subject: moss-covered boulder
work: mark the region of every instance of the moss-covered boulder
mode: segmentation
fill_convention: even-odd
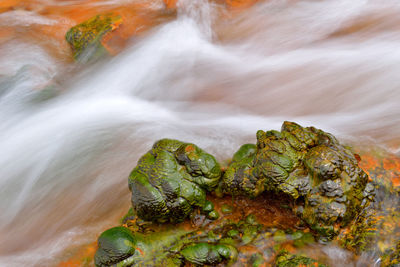
[[[106,14],[102,15],[98,15],[69,29],[65,36],[66,40],[70,45],[75,59],[82,62],[86,62],[90,60],[96,59],[103,55],[107,53],[105,48],[102,44],[103,37],[108,33],[112,31],[118,27],[122,22],[121,16],[112,14]]]
[[[152,149],[139,159],[137,166],[131,173],[129,177],[129,188],[132,193],[132,205],[140,218],[147,221],[152,221],[161,223],[166,222],[180,222],[187,218],[195,208],[199,208],[203,212],[208,214],[210,218],[214,218],[218,217],[216,213],[213,209],[213,204],[206,200],[206,192],[211,191],[217,186],[221,177],[221,169],[214,157],[193,144],[181,142],[176,140],[166,139],[162,139],[154,144]]]
[[[156,233],[151,233],[135,232],[125,227],[119,226],[107,230],[101,234],[98,240],[98,249],[95,255],[95,265],[99,267],[112,266],[116,266],[120,267],[140,265],[141,266],[180,266],[182,261],[175,253],[170,253],[167,248],[173,245],[181,247],[185,244],[190,242],[190,239],[184,237],[189,233],[183,229],[176,229],[168,228]]]
[[[138,245],[137,239],[130,230],[124,227],[114,227],[103,232],[98,239],[98,249],[95,255],[96,266],[110,266],[116,264],[125,260],[133,255],[137,255],[138,251],[137,249]]]
[[[312,259],[300,253],[323,246],[321,241],[333,241],[358,255],[370,256],[383,266],[395,266],[399,265],[400,229],[400,211],[399,204],[400,194],[397,167],[394,174],[385,180],[375,173],[388,173],[380,170],[369,171],[370,177],[358,166],[360,157],[330,134],[313,127],[305,128],[290,122],[284,122],[281,131],[257,131],[257,145],[249,144],[243,145],[234,155],[227,169],[223,172],[215,158],[193,144],[165,138],[156,142],[150,151],[141,157],[129,177],[129,188],[132,193],[132,208],[123,219],[124,227],[115,227],[104,232],[99,238],[95,262],[96,266],[228,266],[235,263],[247,266],[325,266],[318,261],[324,258]],[[229,195],[212,194],[205,195],[213,191],[224,192]],[[384,166],[397,166],[392,161]],[[316,240],[320,241],[317,247]]]
[[[223,177],[222,190],[233,195],[244,195],[250,197],[255,197],[266,191],[281,194],[285,194],[297,201],[297,211],[304,221],[320,234],[321,239],[330,240],[337,234],[339,229],[349,223],[360,211],[366,204],[365,198],[373,195],[373,190],[367,186],[369,176],[358,166],[358,162],[352,151],[348,147],[341,145],[333,135],[312,127],[304,127],[292,122],[284,122],[280,132],[274,130],[265,132],[261,130],[257,132],[257,146],[246,145],[241,147],[228,167]]]
[[[210,223],[203,227],[195,228],[191,228],[185,223],[177,225],[171,224],[151,224],[144,227],[138,227],[139,221],[135,219],[131,220],[124,226],[115,227],[107,230],[101,234],[98,240],[98,249],[95,256],[95,265],[100,267],[105,266],[200,266],[229,266],[237,261],[239,254],[239,250],[241,246],[246,247],[257,241],[258,246],[272,246],[269,240],[269,235],[265,235],[266,230],[260,223],[259,225],[251,215],[238,222],[234,222],[227,220],[222,220],[218,223],[214,224]],[[256,259],[251,255],[241,253],[242,260],[255,261],[262,261],[259,257]]]

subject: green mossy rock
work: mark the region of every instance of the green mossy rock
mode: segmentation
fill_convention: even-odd
[[[102,39],[106,34],[114,29],[122,22],[122,18],[117,15],[108,14],[104,15],[98,15],[88,20],[69,29],[65,36],[66,40],[70,45],[73,52],[74,58],[79,61],[84,62],[98,58],[103,55],[107,53],[106,50],[101,43]]]
[[[101,234],[98,240],[98,249],[95,255],[95,265],[99,267],[112,266],[122,267],[139,265],[140,266],[181,266],[181,259],[167,249],[174,246],[179,249],[186,244],[192,242],[188,231],[171,226],[160,232],[154,233],[134,232],[125,227],[115,227],[107,230]]]
[[[381,266],[399,266],[400,245],[399,228],[400,209],[398,203],[400,190],[379,183],[379,179],[372,177],[373,182],[368,182],[368,176],[358,167],[358,161],[350,148],[342,145],[330,134],[312,127],[304,128],[292,122],[284,122],[281,131],[257,131],[257,145],[244,144],[233,157],[221,180],[222,171],[215,158],[193,144],[169,139],[162,139],[155,143],[150,151],[141,157],[128,179],[132,197],[132,208],[121,222],[129,228],[117,227],[105,231],[99,238],[95,261],[96,266],[219,266],[227,266],[236,263],[242,266],[258,266],[271,263],[275,258],[274,266],[326,266],[313,259],[280,250],[290,245],[301,250],[314,248],[315,237],[320,241],[328,241],[336,237],[338,243],[358,254],[365,253],[381,258]],[[216,205],[221,214],[215,212],[213,203],[206,199],[206,193],[217,189],[234,196],[243,195],[252,198],[266,192],[271,195],[264,195],[269,199],[277,197],[285,201],[285,205],[303,219],[301,224],[283,227],[258,220],[266,219],[256,212],[249,214],[245,197],[233,197],[235,210],[225,205]],[[192,222],[177,223],[184,221],[190,215]],[[283,206],[280,201],[274,208]],[[196,209],[203,214],[192,213]]]
[[[95,255],[95,262],[96,266],[110,266],[118,263],[126,259],[135,254],[136,250],[137,241],[132,233],[128,228],[122,227],[114,227],[103,232],[100,236],[98,240],[98,249]]]
[[[248,244],[262,234],[267,229],[262,229],[262,226],[254,222],[250,223],[245,219],[236,223],[225,221],[219,224],[211,225],[195,230],[187,230],[183,225],[165,224],[160,225],[152,224],[147,229],[143,229],[135,227],[115,227],[107,230],[101,234],[98,241],[99,247],[95,256],[95,265],[100,267],[107,266],[162,266],[166,267],[185,266],[184,264],[192,264],[198,266],[214,266],[221,264],[228,266],[236,262],[239,253],[237,247]],[[266,246],[270,245],[269,239],[262,239],[261,242]],[[237,232],[232,237],[232,232]]]
[[[206,199],[206,192],[211,191],[217,186],[221,177],[221,170],[219,165],[213,156],[205,152],[194,144],[180,142],[180,141],[168,139],[162,139],[154,144],[152,149],[139,159],[137,166],[131,173],[129,179],[129,188],[132,193],[132,205],[138,216],[144,220],[162,223],[167,222],[180,222],[187,218],[195,208],[199,208],[204,212],[210,214],[210,218],[218,218],[217,213],[211,208],[207,208],[211,205]]]
[[[351,223],[346,231],[342,231],[336,239],[342,246],[358,254],[362,253],[381,257],[381,266],[400,266],[400,213],[400,207],[399,203],[400,195],[397,190],[388,184],[384,183],[378,183],[384,180],[376,180],[376,188],[368,188],[377,192],[375,198],[370,200],[370,204],[362,210],[355,220]],[[371,177],[375,181],[376,178],[372,173]]]
[[[211,244],[203,242],[201,243],[191,244],[180,251],[180,254],[184,257],[185,261],[186,261],[199,266],[210,265],[214,266],[224,261],[227,261],[227,263],[234,263],[237,259],[238,252],[237,252],[236,248],[230,245],[224,244]]]
[[[286,251],[281,251],[277,256],[275,260],[275,266],[278,267],[306,267],[304,266],[311,267],[329,267],[326,265],[322,264],[315,260],[304,256],[298,255],[293,255]]]
[[[350,149],[340,144],[334,136],[321,130],[311,127],[304,127],[292,122],[284,122],[280,131],[257,131],[257,147],[246,145],[241,147],[228,167],[223,177],[222,184],[222,190],[233,195],[244,195],[250,197],[255,197],[266,191],[288,195],[298,202],[297,211],[304,221],[314,229],[320,236],[322,240],[331,240],[339,231],[340,227],[346,226],[360,211],[366,204],[363,200],[372,194],[372,190],[367,197],[365,191],[368,181],[368,175],[358,166],[358,162],[353,153]]]
[[[381,265],[386,267],[399,267],[400,265],[400,240],[399,240],[396,245],[395,247],[392,247],[386,250],[384,255],[382,257],[382,263]]]

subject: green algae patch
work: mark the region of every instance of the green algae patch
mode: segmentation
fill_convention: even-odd
[[[217,212],[213,210],[213,204],[206,200],[206,193],[212,191],[218,184],[221,177],[221,169],[219,164],[214,157],[193,144],[181,142],[177,140],[163,139],[154,144],[152,149],[139,159],[137,166],[131,173],[128,180],[129,188],[132,193],[131,201],[134,209],[139,217],[144,220],[157,222],[161,223],[166,222],[180,222],[184,220],[197,208],[207,215],[211,219],[217,219],[219,216]]]
[[[221,206],[221,212],[224,214],[229,214],[233,212],[234,211],[234,207],[233,207],[230,205],[225,204]]]
[[[130,266],[138,264],[144,266],[161,266],[166,264],[166,266],[179,266],[180,262],[179,257],[174,257],[174,254],[169,252],[168,248],[173,246],[181,247],[191,239],[182,239],[189,232],[183,229],[177,229],[171,226],[163,229],[157,232],[147,232],[132,231],[125,227],[120,226],[109,229],[102,233],[98,241],[98,249],[95,256],[95,266],[109,266],[113,265],[122,267],[126,266]]]
[[[284,122],[280,132],[274,130],[265,132],[260,129],[257,133],[257,146],[243,145],[235,154],[234,159],[224,174],[221,187],[223,191],[234,196],[241,195],[253,198],[265,192],[273,192],[277,194],[285,194],[297,202],[296,211],[300,216],[319,236],[320,240],[326,242],[332,240],[339,232],[340,228],[345,226],[356,217],[360,210],[369,203],[364,199],[372,197],[373,191],[368,188],[368,175],[358,166],[358,162],[354,154],[348,147],[341,145],[333,135],[312,127],[304,127],[292,122]]]
[[[186,222],[179,224],[142,224],[138,219],[128,220],[124,226],[115,227],[107,230],[100,235],[98,242],[98,248],[95,258],[95,265],[100,267],[105,266],[182,266],[186,264],[192,264],[196,266],[214,266],[220,264],[224,266],[228,266],[236,262],[239,256],[249,261],[253,253],[247,253],[240,248],[247,246],[258,237],[268,235],[262,235],[268,229],[257,223],[244,218],[237,223],[227,220],[221,219],[217,222],[209,221],[209,223],[201,227],[192,227]],[[262,239],[258,238],[259,246],[270,247],[269,238]]]
[[[107,49],[103,46],[102,41],[106,34],[116,29],[122,22],[121,16],[113,14],[106,14],[102,15],[98,15],[88,20],[73,27],[67,32],[65,37],[67,41],[71,47],[73,54],[74,58],[78,61],[83,62],[87,62],[98,58],[106,54],[107,54]]]
[[[301,255],[293,255],[286,251],[283,251],[278,254],[276,258],[275,265],[277,267],[329,267],[329,266],[322,264],[315,260]]]
[[[188,246],[181,250],[180,254],[184,257],[187,262],[198,265],[213,265],[218,264],[227,259],[227,264],[233,263],[237,260],[237,256],[238,252],[234,246],[223,244],[211,244],[203,242],[201,243],[192,244]]]
[[[98,240],[98,249],[95,255],[95,261],[97,266],[109,266],[120,262],[135,254],[136,252],[137,240],[133,234],[130,230],[124,227],[114,227],[103,232],[100,236]]]

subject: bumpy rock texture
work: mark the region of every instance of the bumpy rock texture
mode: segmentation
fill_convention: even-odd
[[[226,260],[229,262],[235,262],[237,257],[237,252],[235,247],[227,244],[211,244],[204,242],[199,243],[191,244],[186,247],[180,251],[180,255],[184,257],[185,261],[198,265],[204,266],[205,265],[215,265],[220,263]]]
[[[363,155],[363,159],[360,163],[369,174],[370,179],[375,183],[375,196],[367,207],[361,211],[357,218],[335,239],[344,247],[359,254],[367,255],[371,257],[381,257],[381,266],[400,266],[400,179],[400,160],[397,156],[386,151],[380,148],[368,149],[368,151],[360,151]]]
[[[305,267],[303,266],[328,267],[325,265],[317,262],[317,261],[307,257],[299,255],[293,255],[287,252],[287,251],[283,251],[276,257],[275,266],[278,267]]]
[[[84,22],[73,27],[67,32],[65,37],[67,41],[70,45],[72,49],[74,57],[77,60],[85,62],[96,58],[102,55],[106,51],[101,43],[103,37],[109,32],[117,28],[122,22],[122,18],[117,15],[108,14],[104,15],[98,15]]]
[[[243,145],[234,155],[224,174],[214,157],[193,144],[169,139],[162,139],[155,143],[150,151],[141,157],[128,179],[132,197],[132,209],[124,219],[124,227],[117,227],[107,230],[100,236],[95,261],[96,266],[205,266],[225,266],[237,262],[253,266],[263,266],[268,263],[274,266],[327,266],[311,258],[282,251],[288,245],[301,248],[317,241],[328,241],[334,238],[344,247],[353,250],[356,254],[380,252],[379,256],[384,266],[396,266],[399,262],[398,220],[400,216],[398,202],[400,190],[388,191],[389,186],[378,184],[379,178],[370,183],[366,173],[358,167],[359,157],[330,134],[313,127],[305,128],[291,122],[284,122],[281,131],[257,131],[257,145],[249,144]],[[253,213],[264,207],[274,212],[278,207],[269,207],[275,197],[287,214],[285,221],[291,216],[296,219],[288,226],[267,223],[269,216],[259,221]],[[235,208],[226,204],[216,207],[222,214],[220,219],[212,203],[206,199],[206,194],[215,190],[217,197],[222,192],[232,195],[220,199],[235,201]],[[376,242],[379,236],[384,234],[387,244]],[[303,225],[297,224],[298,219],[293,212],[302,219]],[[248,211],[250,206],[258,206],[256,210]],[[208,196],[216,203],[216,196]],[[243,205],[243,200],[253,204]],[[184,221],[191,215],[191,221]],[[262,200],[268,199],[267,205]]]
[[[214,266],[221,263],[231,264],[237,260],[238,252],[234,244],[230,244],[226,242],[220,242],[222,239],[222,234],[217,237],[208,233],[199,231],[189,231],[182,228],[184,227],[168,227],[160,229],[156,232],[149,231],[149,232],[139,230],[134,232],[125,227],[114,227],[101,234],[98,241],[98,249],[95,256],[95,265],[100,267],[113,265],[120,266],[184,266],[185,263],[197,266]]]
[[[322,240],[330,240],[338,233],[339,227],[347,225],[358,213],[361,208],[367,204],[365,198],[371,195],[373,190],[367,186],[368,180],[367,174],[358,167],[358,161],[350,149],[340,144],[334,136],[313,127],[304,128],[292,122],[284,122],[281,131],[257,131],[257,146],[243,145],[236,154],[223,177],[222,190],[233,195],[245,195],[249,197],[255,197],[266,191],[273,191],[279,194],[285,194],[291,196],[298,204],[297,210],[304,221],[320,234]]]
[[[129,257],[139,252],[135,249],[137,246],[137,241],[132,232],[128,229],[124,227],[114,227],[103,232],[100,236],[98,240],[98,249],[95,256],[95,261],[97,266],[110,266],[116,264],[125,260]]]
[[[132,192],[132,205],[140,218],[147,221],[162,222],[178,222],[182,221],[190,215],[195,208],[199,208],[211,218],[217,217],[213,208],[213,204],[206,200],[206,192],[211,191],[217,186],[221,177],[221,169],[215,158],[198,147],[196,145],[169,139],[162,139],[154,144],[152,149],[139,159],[137,167],[131,173],[129,179],[129,188]]]

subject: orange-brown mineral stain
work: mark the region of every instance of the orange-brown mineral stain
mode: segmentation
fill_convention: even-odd
[[[186,145],[185,152],[190,153],[190,152],[194,152],[195,149],[194,148],[192,145],[188,145],[187,147]]]
[[[38,16],[51,21],[51,23],[26,25],[22,26],[18,25],[0,29],[0,44],[5,41],[15,38],[41,45],[46,51],[57,59],[67,62],[72,62],[72,54],[71,49],[65,39],[65,34],[70,28],[87,20],[97,15],[112,13],[121,17],[121,20],[116,22],[112,25],[113,29],[110,33],[106,34],[102,40],[102,44],[111,54],[115,54],[121,51],[126,45],[131,37],[141,33],[159,24],[167,21],[175,17],[175,13],[165,12],[165,8],[154,8],[152,1],[132,1],[121,3],[109,3],[105,1],[96,0],[76,1],[68,4],[52,1],[53,2],[36,1],[6,0],[0,2],[0,13],[14,10],[31,11],[33,15]]]
[[[251,6],[260,1],[261,0],[215,0],[212,2],[221,3],[227,5],[228,7],[235,8],[246,8]],[[177,6],[178,0],[163,0],[164,4],[165,4],[166,8],[171,9],[175,9]]]
[[[384,181],[389,181],[395,187],[400,187],[400,157],[394,154],[389,152],[382,149],[378,149],[374,150],[365,151],[361,152],[361,161],[359,162],[359,166],[372,178]]]
[[[89,265],[92,260],[93,260],[95,253],[97,249],[97,244],[98,243],[94,242],[85,246],[80,249],[69,258],[68,260],[60,262],[57,266],[58,267],[80,267],[82,266]]]
[[[178,0],[163,0],[163,1],[166,6],[166,8],[167,8],[171,9],[176,8]]]
[[[31,11],[33,14],[52,21],[52,23],[47,24],[33,24],[26,26],[21,30],[21,26],[16,25],[8,29],[0,29],[0,45],[4,42],[14,38],[18,38],[24,41],[32,42],[40,45],[51,55],[62,62],[69,63],[73,62],[71,49],[65,39],[65,34],[70,28],[87,20],[97,15],[112,13],[121,16],[121,23],[116,23],[113,30],[105,35],[102,41],[102,45],[113,55],[123,50],[133,36],[142,34],[153,27],[171,20],[176,17],[176,10],[177,0],[163,0],[159,6],[155,7],[154,1],[134,1],[112,2],[97,0],[73,1],[66,3],[55,1],[50,2],[35,0],[26,1],[20,0],[4,0],[0,2],[0,13],[14,10]],[[238,11],[244,10],[262,0],[213,0],[212,2],[229,9],[232,14]]]
[[[251,199],[244,197],[239,197],[225,196],[221,198],[210,196],[207,197],[210,201],[214,203],[215,208],[221,215],[221,219],[226,219],[234,221],[238,221],[243,220],[247,215],[253,214],[257,219],[257,221],[267,227],[275,227],[285,229],[290,228],[297,224],[299,221],[298,217],[289,209],[285,207],[285,203],[289,204],[289,200],[283,197],[279,197],[275,195],[263,194],[255,199]],[[223,205],[229,205],[233,207],[233,211],[231,213],[224,215],[221,210]]]
[[[10,27],[3,27],[1,28],[0,29],[0,44],[7,41],[12,39],[15,33],[15,29],[14,29]]]
[[[261,0],[226,0],[226,4],[232,8],[237,8],[242,9],[247,8],[255,4]]]

